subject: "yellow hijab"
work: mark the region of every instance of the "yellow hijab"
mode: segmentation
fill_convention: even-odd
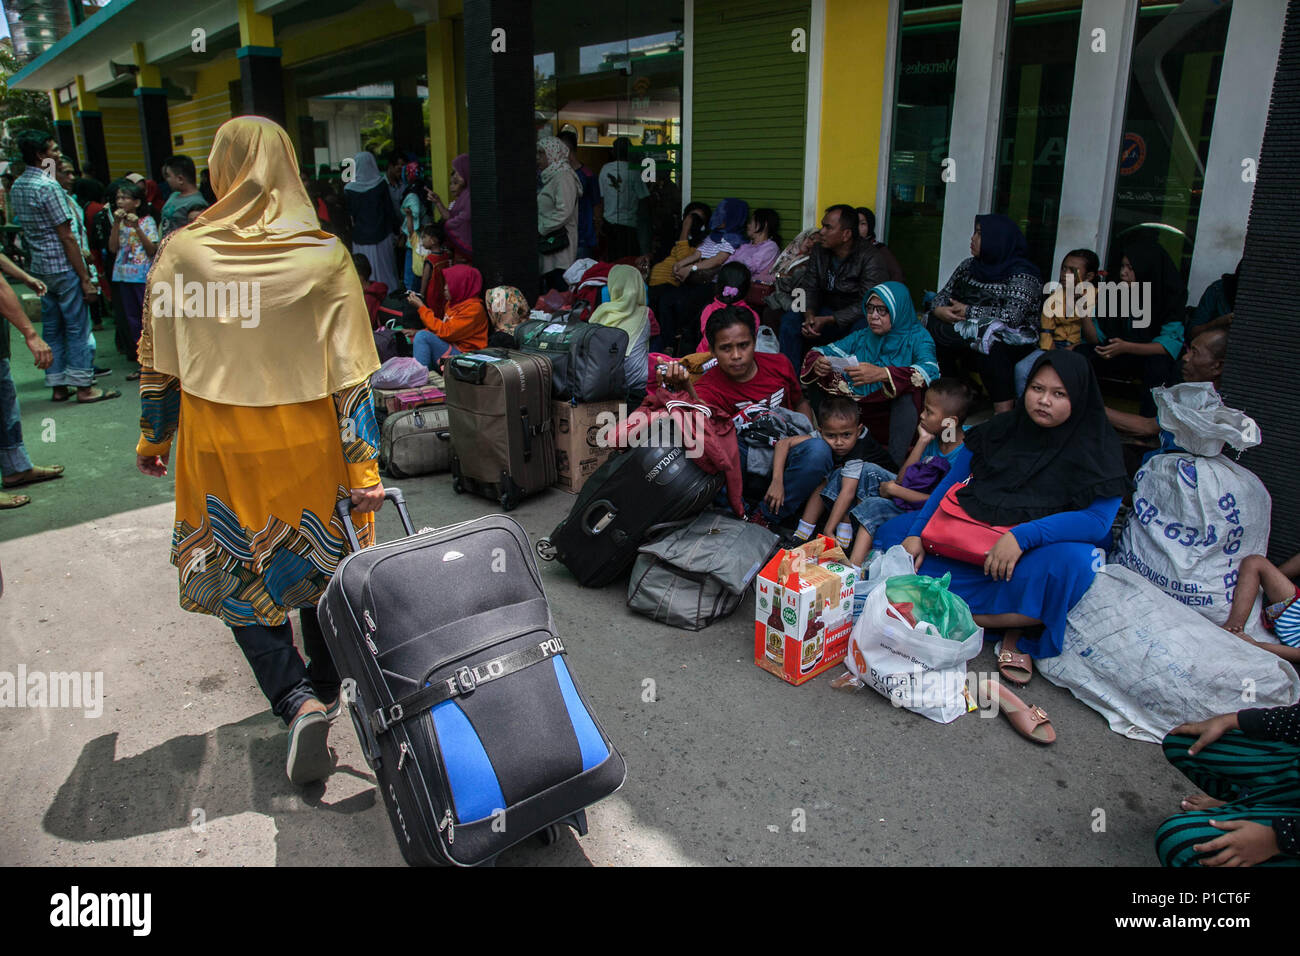
[[[360,280],[342,241],[321,230],[314,208],[300,180],[295,152],[285,130],[267,118],[243,115],[227,122],[217,131],[208,161],[216,201],[189,225],[173,232],[159,249],[149,275],[140,359],[144,366],[179,379],[184,391],[209,401],[238,406],[272,406],[317,400],[362,382],[380,366]]]
[[[619,328],[626,332],[630,345],[635,343],[648,324],[648,314],[645,302],[645,284],[640,272],[632,266],[624,264],[613,266],[608,273],[607,286],[611,300],[598,306],[591,315],[589,322]]]

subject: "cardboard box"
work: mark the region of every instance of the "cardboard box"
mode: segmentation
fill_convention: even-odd
[[[556,486],[576,494],[594,472],[619,449],[612,447],[603,447],[597,442],[602,423],[599,418],[603,412],[618,418],[622,402],[612,400],[577,405],[556,400],[553,404],[553,420],[558,478]]]
[[[755,664],[792,684],[800,685],[844,660],[853,624],[852,609],[857,572],[831,537],[820,536],[792,551],[778,550],[756,578]],[[798,558],[807,561],[801,569]]]

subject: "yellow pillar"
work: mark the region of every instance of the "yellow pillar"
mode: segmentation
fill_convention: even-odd
[[[453,22],[447,18],[441,18],[436,22],[427,24],[425,28],[428,89],[428,114],[430,133],[430,175],[434,190],[445,197],[451,168],[450,162],[458,153],[457,120]]]
[[[60,103],[59,90],[48,91],[53,119],[57,122],[62,121],[71,122],[72,118],[71,103]]]
[[[237,8],[241,47],[249,46],[272,47],[276,46],[272,18],[256,11],[255,0],[237,0]]]
[[[818,222],[823,209],[836,202],[874,207],[878,164],[889,160],[879,155],[879,136],[883,108],[892,109],[893,103],[883,104],[883,95],[889,0],[825,0],[822,79],[817,191]],[[849,73],[845,75],[845,64],[854,64]],[[794,234],[797,228],[782,230]]]
[[[86,84],[83,75],[77,74],[75,77],[75,85],[79,111],[95,111],[99,110],[99,106],[96,94],[87,90]]]
[[[132,50],[134,62],[137,68],[136,83],[137,88],[148,89],[162,89],[162,80],[160,68],[148,62],[145,54],[144,43],[136,41],[132,43]]]

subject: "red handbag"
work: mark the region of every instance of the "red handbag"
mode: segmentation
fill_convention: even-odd
[[[1001,536],[1011,530],[1011,526],[995,526],[977,520],[968,515],[957,500],[957,491],[967,483],[963,482],[949,488],[941,499],[937,508],[921,532],[922,545],[927,552],[972,564],[983,565],[988,553]]]

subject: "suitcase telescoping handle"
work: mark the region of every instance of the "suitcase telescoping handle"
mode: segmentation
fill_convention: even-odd
[[[351,521],[352,505],[350,498],[343,498],[336,503],[336,511],[340,518],[352,552],[358,552],[361,548]],[[384,498],[393,502],[397,510],[407,536],[415,535],[415,529],[406,506],[404,495],[398,487],[385,487]]]

